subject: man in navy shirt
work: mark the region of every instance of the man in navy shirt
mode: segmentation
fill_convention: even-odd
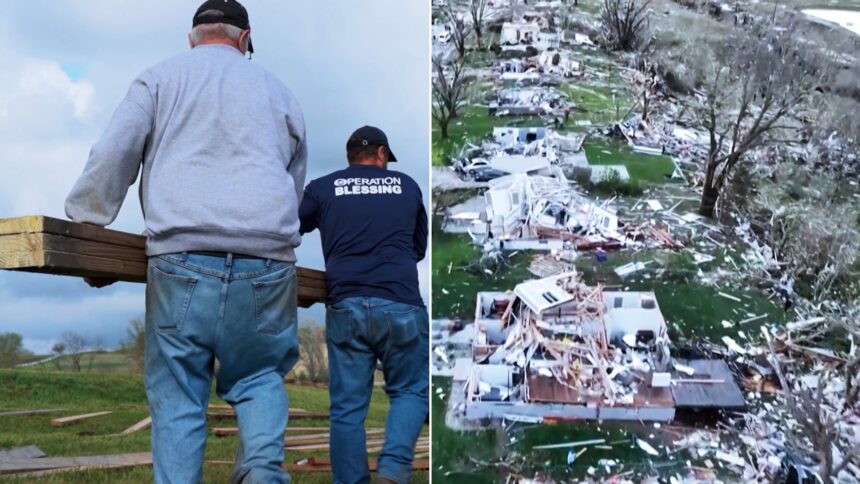
[[[334,483],[369,482],[364,424],[371,396],[377,360],[381,361],[390,403],[383,449],[378,459],[378,475],[381,482],[405,483],[410,481],[414,446],[428,413],[429,323],[427,311],[420,295],[416,263],[424,258],[427,247],[428,223],[420,188],[414,180],[402,173],[387,170],[387,163],[397,161],[383,132],[377,128],[366,126],[354,132],[347,142],[348,167],[313,181],[306,187],[300,208],[301,234],[319,229],[326,263],[326,281],[328,293],[326,324],[329,371],[331,437],[330,449]]]

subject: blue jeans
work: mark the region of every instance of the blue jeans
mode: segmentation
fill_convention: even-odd
[[[326,327],[329,369],[331,435],[330,448],[334,484],[365,483],[370,482],[364,425],[373,388],[374,374],[378,360],[382,362],[386,392],[390,401],[385,431],[385,441],[377,466],[378,475],[402,484],[410,481],[415,444],[428,414],[429,322],[427,309],[378,298],[352,297],[327,306]]]
[[[201,483],[207,433],[206,416],[215,361],[218,360],[216,393],[236,410],[239,427],[239,446],[232,481],[248,483],[289,483],[289,476],[283,471],[284,431],[287,422],[288,402],[282,378],[294,365],[298,357],[297,314],[296,310],[297,292],[294,264],[268,260],[193,254],[160,255],[149,259],[146,294],[145,359],[145,382],[152,420],[152,450],[155,483]]]

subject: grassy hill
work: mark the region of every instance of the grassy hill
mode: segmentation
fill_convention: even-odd
[[[92,372],[74,373],[57,371],[51,362],[34,369],[0,370],[0,413],[7,410],[63,408],[62,413],[27,416],[0,416],[0,449],[34,444],[51,457],[111,454],[149,451],[150,447],[150,434],[148,430],[125,436],[113,436],[149,415],[142,375],[117,370],[123,355],[105,353],[98,355],[99,367],[94,363]],[[61,473],[36,479],[31,477],[2,479],[0,482],[102,483],[125,482],[152,482],[152,472],[149,466],[135,468]],[[286,385],[291,407],[320,412],[328,411],[327,389],[309,386]],[[233,460],[237,436],[217,437],[210,434],[207,443],[206,460]],[[380,389],[375,389],[367,419],[368,426],[383,427],[388,405],[387,398]],[[61,428],[52,427],[49,422],[53,418],[107,410],[114,413]],[[206,465],[204,471],[205,482],[228,482],[232,467],[228,465]],[[294,480],[301,483],[331,482],[331,475],[322,473],[292,473]],[[327,428],[328,421],[291,419],[290,425]],[[327,455],[324,451],[315,454],[287,452],[284,461],[291,462],[312,455]],[[236,426],[235,419],[208,422],[208,428]],[[415,474],[413,482],[428,482],[428,473]],[[211,403],[223,403],[212,392]],[[85,358],[81,366],[87,369]]]

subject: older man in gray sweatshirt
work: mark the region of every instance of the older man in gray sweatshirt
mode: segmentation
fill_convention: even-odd
[[[128,190],[141,172],[140,199],[145,221],[149,261],[146,297],[145,383],[153,420],[152,441],[155,482],[201,483],[206,433],[206,414],[215,363],[218,359],[217,394],[235,408],[240,430],[240,442],[233,482],[290,482],[281,467],[288,403],[282,379],[298,358],[295,261],[294,248],[300,244],[298,209],[305,179],[307,155],[303,114],[291,92],[273,75],[244,57],[252,48],[247,10],[234,0],[208,0],[196,12],[189,40],[192,49],[146,70],[132,84],[100,140],[94,145],[83,173],[66,201],[66,213],[73,221],[105,226],[114,221]],[[105,281],[89,281],[99,287]]]

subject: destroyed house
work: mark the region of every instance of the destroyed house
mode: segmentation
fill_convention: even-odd
[[[551,49],[559,49],[562,37],[561,33],[544,32],[539,32],[537,38],[535,45],[539,49],[545,51]]]
[[[442,43],[446,43],[450,41],[452,36],[452,32],[451,27],[449,23],[442,23],[437,20],[432,26],[431,31],[432,38],[433,42]]]
[[[537,42],[541,29],[540,24],[522,21],[520,22],[505,22],[502,27],[500,39],[500,44],[505,45],[517,45],[522,44],[529,45]]]
[[[591,419],[665,421],[673,420],[677,408],[743,407],[743,398],[722,360],[682,362],[670,358],[666,324],[653,292],[605,291],[602,286],[591,287],[582,283],[575,272],[518,284],[512,293],[482,292],[478,293],[471,365],[461,364],[454,376],[456,388],[462,392],[465,420],[502,419],[524,421]],[[697,380],[685,377],[705,370],[710,372]]]
[[[551,163],[554,157],[551,149],[545,156],[515,156],[499,157],[493,160],[493,165],[513,174],[497,178],[489,182],[489,189],[483,193],[483,213],[473,221],[469,231],[476,243],[502,250],[550,250],[566,247],[582,251],[599,249],[612,250],[627,247],[662,247],[675,249],[683,247],[665,228],[648,222],[636,225],[621,220],[609,201],[598,202],[584,195],[568,182],[559,166]],[[545,139],[553,137],[551,132]]]
[[[556,110],[566,106],[567,95],[556,89],[550,88],[511,88],[499,90],[495,95],[496,99],[489,103],[489,115],[532,115],[549,114]]]
[[[523,143],[528,144],[543,139],[546,135],[547,130],[543,127],[495,127],[493,130],[493,138],[495,142],[503,146],[507,146],[519,143]]]

